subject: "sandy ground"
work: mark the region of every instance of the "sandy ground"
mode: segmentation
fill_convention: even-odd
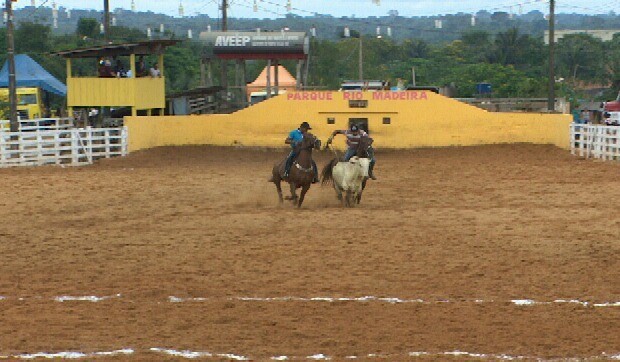
[[[620,353],[620,306],[593,306],[620,301],[620,164],[577,159],[564,150],[546,146],[516,145],[378,152],[377,181],[370,183],[359,208],[342,210],[331,187],[312,187],[301,210],[278,205],[275,187],[267,182],[273,163],[285,155],[280,151],[204,147],[162,148],[134,153],[127,158],[107,160],[85,168],[0,169],[0,297],[0,358],[23,353],[73,351],[89,352],[133,348],[133,356],[100,357],[96,360],[170,360],[175,358],[150,351],[153,347],[245,356],[256,361],[278,356],[304,358],[320,354],[340,360],[353,355],[372,361],[374,353],[390,360],[469,360],[474,357],[441,354],[457,350],[483,354],[552,358],[605,358]],[[112,297],[98,302],[53,300],[60,296]],[[399,300],[310,300],[314,298],[357,298],[367,296]],[[511,301],[525,299],[541,303],[521,306]],[[328,161],[328,154],[319,154],[319,168]],[[558,303],[557,299],[578,300],[584,303]],[[427,352],[421,357],[409,356],[409,352]],[[221,355],[209,360],[230,359]]]

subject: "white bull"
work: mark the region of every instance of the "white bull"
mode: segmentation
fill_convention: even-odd
[[[331,175],[334,187],[337,193],[338,199],[342,201],[343,206],[350,207],[354,206],[363,189],[363,183],[368,177],[370,159],[366,158],[359,158],[355,155],[347,162],[338,162],[332,169]],[[347,195],[343,198],[343,193]]]

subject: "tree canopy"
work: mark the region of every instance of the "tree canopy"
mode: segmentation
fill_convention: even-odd
[[[515,27],[494,35],[484,30],[466,32],[458,39],[445,43],[430,43],[417,38],[398,40],[360,34],[361,38],[342,38],[334,40],[312,38],[308,85],[326,89],[338,89],[343,81],[359,79],[358,57],[360,42],[363,47],[363,60],[364,78],[390,81],[394,85],[399,78],[411,83],[413,67],[415,69],[417,85],[454,85],[458,97],[475,97],[476,83],[491,82],[495,97],[545,97],[547,93],[547,64],[548,48],[539,37],[529,35]],[[558,95],[575,94],[575,89],[585,84],[609,85],[613,88],[604,97],[617,93],[620,86],[620,35],[606,43],[586,34],[574,34],[559,40],[556,61],[556,76],[565,80],[558,88]],[[66,79],[65,68],[61,59],[47,56],[48,52],[101,44],[103,40],[99,30],[100,23],[95,18],[83,18],[78,21],[75,33],[54,37],[49,26],[30,22],[19,22],[15,35],[16,51],[29,54],[59,79]],[[168,91],[179,91],[198,86],[200,77],[200,61],[204,48],[200,42],[188,40],[168,48],[165,57]],[[115,42],[145,40],[147,34],[134,28],[116,26],[111,28],[110,38]],[[74,61],[74,73],[80,75],[94,75],[96,65],[86,60]],[[266,65],[264,61],[248,62],[247,80],[252,81]],[[295,63],[283,62],[290,72],[295,75]],[[0,46],[6,46],[4,29],[0,29]],[[234,75],[230,66],[229,84],[233,83]],[[175,37],[171,32],[161,36]],[[3,63],[6,56],[3,52],[0,57]]]

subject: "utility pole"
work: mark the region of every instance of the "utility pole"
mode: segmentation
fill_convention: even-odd
[[[6,0],[7,22],[7,55],[9,70],[9,92],[10,114],[10,132],[19,132],[19,125],[17,117],[17,105],[16,82],[16,70],[14,56],[14,28],[13,19],[12,0]]]
[[[226,95],[226,100],[228,97],[228,86],[227,73],[228,73],[227,69],[228,64],[227,60],[223,59],[221,61],[221,76],[220,83],[224,90]],[[226,32],[228,27],[227,24],[227,14],[228,0],[222,0],[222,32]]]
[[[548,110],[552,113],[555,109],[555,84],[554,65],[555,35],[554,37],[555,19],[555,0],[550,0],[549,25],[549,87]]]
[[[228,1],[226,0],[222,0],[222,31],[227,31],[227,13]]]
[[[359,78],[362,83],[364,79],[363,76],[363,47],[362,34],[360,34],[359,37]]]
[[[109,0],[104,0],[104,39],[107,44],[109,41],[110,22],[109,7]]]

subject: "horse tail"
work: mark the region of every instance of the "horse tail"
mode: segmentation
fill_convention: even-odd
[[[323,167],[321,174],[321,184],[324,185],[334,182],[332,172],[333,171],[333,167],[337,164],[338,160],[334,157],[328,164]]]

